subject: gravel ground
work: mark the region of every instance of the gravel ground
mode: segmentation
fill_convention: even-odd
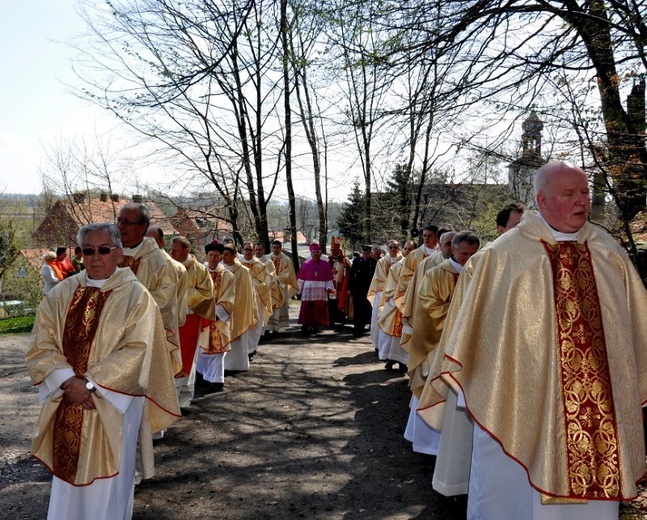
[[[386,371],[376,358],[368,336],[353,341],[350,328],[336,332],[328,331],[304,339],[295,325],[278,337],[261,345],[249,371],[227,378],[224,392],[195,399],[189,414],[167,432],[167,436],[155,447],[157,476],[143,483],[135,497],[134,518],[141,519],[341,519],[425,519],[464,520],[466,498],[447,499],[430,488],[435,458],[414,453],[402,436],[408,412],[407,378],[395,372]],[[37,397],[22,363],[27,336],[0,336],[0,518],[32,520],[46,516],[50,477],[46,470],[28,455],[30,434],[38,412]],[[622,520],[646,518],[647,494],[644,490],[639,500],[622,507]]]

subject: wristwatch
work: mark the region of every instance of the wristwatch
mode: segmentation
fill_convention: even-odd
[[[91,393],[97,392],[96,391],[96,386],[90,381],[86,379],[85,388]]]

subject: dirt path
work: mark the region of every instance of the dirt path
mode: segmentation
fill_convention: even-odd
[[[249,372],[227,378],[224,392],[195,400],[190,414],[168,431],[167,436],[156,448],[157,476],[143,483],[136,496],[134,518],[141,519],[373,519],[424,519],[457,520],[465,518],[465,501],[444,498],[431,489],[434,458],[414,453],[402,436],[408,411],[407,380],[398,373],[385,371],[376,358],[368,337],[353,341],[350,332],[325,332],[304,340],[295,326],[278,338],[261,345]],[[28,456],[30,431],[38,412],[37,398],[22,364],[26,336],[0,337],[0,517],[29,520],[46,517],[50,475]]]

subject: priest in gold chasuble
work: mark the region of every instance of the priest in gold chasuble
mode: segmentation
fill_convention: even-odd
[[[117,226],[121,234],[124,254],[119,267],[129,267],[144,286],[150,292],[158,306],[163,320],[166,332],[166,342],[165,346],[171,358],[174,374],[179,374],[182,370],[182,361],[179,347],[178,314],[178,294],[177,290],[178,278],[175,268],[172,263],[160,249],[154,239],[146,236],[150,221],[150,213],[147,207],[141,203],[128,203],[121,208],[117,222]]]
[[[442,377],[461,395],[475,423],[467,518],[504,519],[520,518],[618,519],[618,502],[637,497],[636,482],[646,473],[641,407],[647,400],[647,292],[624,250],[603,229],[587,221],[590,208],[589,187],[585,172],[568,162],[547,163],[535,173],[535,193],[539,214],[525,214],[521,223],[482,251],[450,335],[440,346],[446,352]]]
[[[150,440],[150,433],[167,427],[179,418],[179,407],[174,387],[170,359],[165,350],[152,347],[158,341],[164,342],[164,328],[159,311],[153,299],[130,270],[117,268],[122,254],[119,232],[112,224],[91,224],[81,229],[78,240],[83,249],[86,269],[77,276],[64,280],[44,298],[38,309],[25,361],[32,380],[38,388],[42,408],[32,446],[32,454],[52,471],[53,479],[48,518],[129,518],[132,514],[135,472],[135,458],[138,436]],[[144,469],[151,477],[152,459],[144,460]]]
[[[207,261],[206,265],[213,282],[214,291],[213,295],[215,307],[213,320],[202,320],[202,330],[199,340],[199,347],[196,364],[197,372],[201,380],[201,394],[207,394],[222,391],[224,387],[225,377],[224,360],[227,352],[231,350],[231,316],[234,310],[235,300],[235,276],[221,263],[221,257],[225,247],[219,243],[210,243],[205,246],[205,250]]]
[[[434,455],[438,454],[440,435],[439,430],[430,428],[417,413],[418,401],[428,375],[430,364],[441,337],[445,325],[445,321],[457,281],[464,265],[480,246],[480,239],[474,234],[466,231],[454,234],[450,250],[450,258],[425,272],[421,278],[412,337],[409,343],[409,363],[408,368],[409,384],[412,394],[409,417],[404,437],[412,443],[414,451]]]

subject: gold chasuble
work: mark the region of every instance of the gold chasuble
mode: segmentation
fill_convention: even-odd
[[[409,352],[410,357],[408,366],[409,384],[411,391],[416,397],[420,397],[423,388],[429,371],[431,359],[427,358],[435,351],[441,338],[447,314],[459,275],[450,261],[445,259],[441,264],[426,271],[425,275],[420,277],[421,281],[418,293],[418,302],[415,308],[416,312],[413,321],[414,326],[410,341],[402,347]]]
[[[544,221],[528,211],[519,226],[500,237],[480,253],[451,330],[442,337],[439,347],[445,354],[440,376],[457,391],[463,391],[468,411],[477,423],[502,445],[503,450],[526,469],[531,485],[548,498],[559,500],[626,499],[636,498],[636,482],[646,473],[641,404],[647,401],[647,291],[625,252],[604,230],[587,222],[577,233],[577,242],[557,242]],[[436,379],[426,386],[421,408],[442,402],[445,386]]]
[[[367,297],[372,306],[373,305],[376,294],[383,291],[386,285],[389,272],[393,265],[398,261],[403,258],[401,253],[398,252],[397,259],[393,262],[389,254],[377,261],[375,272],[368,290]]]
[[[144,237],[142,243],[132,250],[124,248],[124,255],[119,267],[129,267],[137,278],[152,295],[159,308],[166,331],[166,347],[171,358],[175,375],[182,371],[182,360],[179,348],[178,315],[178,294],[177,290],[178,276],[173,265],[159,248],[153,238]]]
[[[378,325],[387,335],[398,337],[402,336],[402,315],[399,309],[394,305],[386,305],[394,297],[397,290],[400,273],[404,265],[404,258],[401,258],[397,263],[392,266],[387,277],[387,281],[381,296],[379,308],[380,312],[378,320]]]
[[[404,260],[404,265],[400,274],[398,286],[394,300],[394,302],[402,312],[404,308],[404,296],[419,263],[428,256],[426,252],[426,248],[424,244],[411,252]]]
[[[279,285],[276,273],[276,269],[273,261],[269,258],[268,254],[258,259],[266,266],[266,278],[265,283],[270,289],[272,310],[281,307],[285,302],[285,297]]]
[[[278,255],[274,255],[273,253],[268,256],[272,261],[275,267],[276,275],[279,285],[285,292],[285,299],[289,300],[293,296],[298,293],[298,284],[293,262],[285,253],[281,253]]]
[[[160,431],[179,419],[180,413],[169,356],[164,349],[154,348],[156,342],[164,342],[164,327],[155,302],[129,269],[117,269],[101,289],[87,286],[87,270],[63,281],[47,294],[38,308],[35,325],[29,340],[29,348],[25,357],[26,366],[35,385],[41,384],[53,370],[71,368],[77,376],[91,378],[100,388],[131,396],[146,396],[146,402],[140,432]],[[96,409],[87,410],[68,401],[61,390],[57,390],[43,405],[32,446],[32,455],[41,461],[60,479],[77,486],[89,485],[96,479],[114,476],[119,470],[124,416],[97,392],[91,396]],[[146,459],[143,464],[146,471],[150,471],[152,460]]]
[[[187,304],[193,313],[203,318],[210,320],[215,320],[215,308],[213,282],[208,270],[203,264],[197,261],[194,255],[189,255],[184,265],[187,272]]]
[[[236,341],[252,327],[256,324],[258,320],[257,315],[258,313],[256,304],[254,288],[252,284],[252,280],[248,270],[244,267],[237,258],[232,266],[225,266],[234,276],[236,303],[235,308],[231,314],[230,328],[231,332],[231,342]]]
[[[267,273],[265,265],[260,259],[254,256],[249,262],[245,259],[240,260],[241,264],[249,271],[253,286],[255,290],[256,304],[256,310],[255,315],[257,322],[261,321],[264,326],[273,312],[272,305],[271,286],[266,283],[267,279]],[[262,307],[263,315],[259,317],[259,307]]]
[[[219,354],[231,350],[231,333],[230,326],[232,313],[234,309],[235,299],[235,278],[233,274],[225,268],[221,262],[215,270],[208,269],[210,275],[213,281],[215,305],[223,308],[230,317],[230,321],[224,321],[218,318],[216,313],[215,321],[203,320],[202,325],[203,329],[199,341],[199,345],[205,354]]]
[[[427,271],[439,265],[445,260],[442,255],[442,251],[434,251],[432,254],[425,257],[418,263],[403,296],[399,301],[399,307],[403,318],[413,329],[416,313],[416,307],[421,284]],[[406,345],[411,339],[411,329],[402,331],[401,345],[406,351],[409,347]]]

